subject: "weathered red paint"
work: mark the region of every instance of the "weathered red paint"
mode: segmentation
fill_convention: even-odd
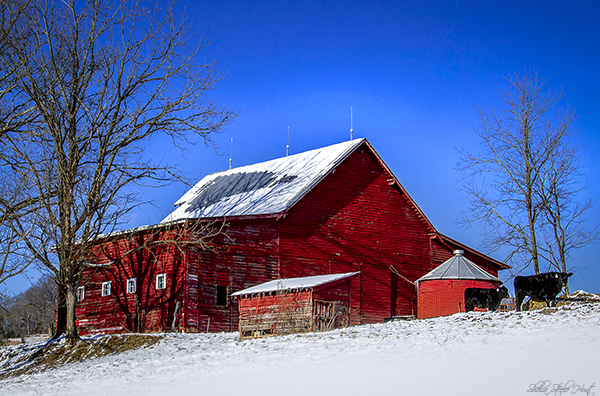
[[[109,332],[181,330],[195,332],[236,330],[238,323],[237,300],[224,305],[217,305],[217,287],[229,287],[228,292],[235,292],[272,279],[361,271],[359,279],[352,282],[350,314],[350,325],[380,322],[393,315],[417,315],[417,293],[413,282],[450,257],[454,249],[465,249],[465,256],[495,276],[505,265],[438,233],[366,141],[286,212],[276,215],[228,218],[226,234],[212,240],[214,251],[202,251],[196,248],[187,248],[182,252],[172,247],[157,245],[149,250],[144,249],[128,255],[119,263],[107,268],[92,268],[85,271],[81,282],[86,288],[86,298],[78,304],[77,316],[81,334],[97,331]],[[161,237],[155,229],[117,235],[101,242],[107,256],[119,256],[150,239]],[[137,277],[139,285],[136,296],[126,294],[124,288],[127,277]],[[108,279],[114,282],[114,296],[100,297],[101,282]],[[167,273],[167,290],[157,291],[154,286],[155,276],[160,273]],[[99,253],[98,262],[111,262]],[[397,276],[390,267],[402,276]]]
[[[237,297],[239,313],[239,331],[241,337],[252,337],[270,335],[278,335],[326,330],[348,326],[350,322],[351,282],[355,275],[335,282],[331,282],[308,289],[278,291],[253,295]]]
[[[467,288],[482,288],[489,289],[498,287],[500,283],[483,280],[459,280],[437,279],[435,280],[429,280],[420,282],[418,292],[418,319],[422,319],[434,317],[450,315],[460,312],[465,312],[465,308],[464,293]]]

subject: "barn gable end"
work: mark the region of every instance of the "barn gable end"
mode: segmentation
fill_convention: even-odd
[[[408,195],[390,182],[390,174],[381,165],[375,153],[366,145],[362,145],[351,154],[289,211],[281,223],[281,244],[282,276],[287,277],[354,271],[361,271],[361,281],[353,293],[363,296],[352,308],[352,324],[371,323],[394,315],[410,315],[416,313],[416,300],[414,296],[414,285],[403,279],[399,279],[390,266],[413,282],[432,267],[429,248],[431,227],[420,214]]]

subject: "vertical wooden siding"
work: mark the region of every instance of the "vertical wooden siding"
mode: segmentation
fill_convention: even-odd
[[[245,296],[238,299],[239,313],[239,330],[242,337],[251,337],[269,335],[279,335],[332,329],[349,326],[350,279],[346,281],[332,285],[317,286],[312,290],[303,290],[279,291],[265,295]]]
[[[286,334],[307,332],[312,330],[312,291],[300,291],[282,292],[261,296],[256,296],[239,299],[240,320],[239,325],[239,330],[242,337],[248,337],[268,335],[282,335]]]
[[[350,325],[350,306],[352,297],[351,290],[351,283],[353,282],[358,283],[358,279],[350,281],[344,282],[340,284],[329,286],[326,285],[314,288],[313,297],[316,300],[321,300],[335,303],[334,304],[334,319],[331,328],[340,328]]]

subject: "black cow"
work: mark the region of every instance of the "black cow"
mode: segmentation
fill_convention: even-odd
[[[555,305],[556,296],[560,293],[563,287],[567,282],[567,278],[573,275],[573,273],[550,272],[529,276],[517,276],[514,280],[514,285],[516,301],[516,310],[520,312],[523,301],[526,296],[530,296],[531,298],[544,300],[549,308],[551,301],[553,306]]]
[[[469,288],[465,289],[464,298],[465,296],[465,311],[468,312],[473,311],[475,307],[484,309],[488,308],[488,311],[496,311],[500,305],[503,298],[508,298],[509,294],[508,289],[504,286],[495,289],[475,288]]]

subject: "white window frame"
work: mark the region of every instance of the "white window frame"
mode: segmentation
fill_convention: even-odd
[[[166,273],[161,273],[163,274],[157,274],[156,279],[156,289],[158,290],[165,289],[166,287],[166,283],[167,279],[166,277]]]
[[[106,296],[110,296],[111,294],[111,281],[107,281],[102,283],[102,287],[101,294],[103,297]]]
[[[137,286],[137,278],[129,278],[131,279],[127,279],[127,287],[126,289],[128,294],[131,294],[136,292]]]
[[[76,297],[77,301],[81,301],[85,299],[85,287],[83,286],[79,286],[77,289],[76,293]]]

